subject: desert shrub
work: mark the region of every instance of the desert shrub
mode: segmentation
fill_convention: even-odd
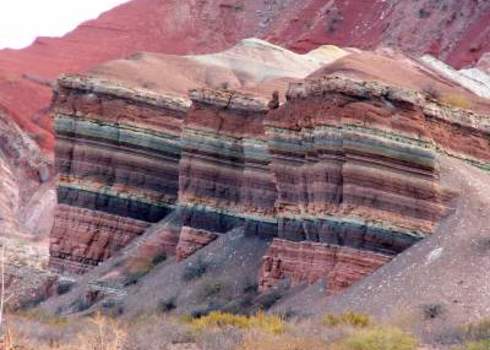
[[[246,336],[238,347],[238,350],[316,350],[329,350],[328,346],[321,340],[315,337],[298,337],[287,334],[273,335],[266,333],[251,333]]]
[[[383,328],[378,327],[374,328],[371,328],[359,330],[334,345],[333,349],[338,350],[415,350],[417,347],[417,342],[414,337],[397,328]]]
[[[444,306],[441,304],[424,304],[426,305],[422,305],[422,311],[426,320],[433,319],[440,317],[444,312]]]
[[[206,281],[206,282],[202,284],[200,288],[201,288],[199,293],[202,298],[209,298],[217,295],[221,293],[225,288],[225,286],[223,282],[219,281]]]
[[[91,301],[86,298],[82,297],[77,299],[70,305],[70,306],[73,311],[76,312],[82,312],[88,310],[93,304]]]
[[[203,317],[193,319],[189,322],[193,328],[197,330],[203,330],[211,328],[223,328],[230,327],[242,329],[254,329],[273,334],[279,334],[285,332],[286,324],[283,319],[275,315],[268,315],[262,312],[260,312],[255,315],[249,316],[226,313],[218,311],[214,311]]]
[[[189,318],[191,320],[195,318],[198,318],[206,316],[213,312],[222,311],[224,311],[222,309],[223,305],[215,302],[211,302],[206,306],[201,306],[191,311]]]
[[[166,261],[167,257],[166,253],[162,252],[153,257],[152,262],[153,265],[157,265],[165,261]]]
[[[220,309],[220,311],[227,312],[235,314],[250,314],[264,309],[257,306],[254,302],[255,294],[243,294],[245,295],[236,296],[231,299],[224,304]]]
[[[346,312],[338,315],[328,314],[324,316],[322,322],[324,326],[331,327],[346,326],[350,326],[358,328],[364,328],[369,326],[373,323],[369,316],[361,313],[357,313],[350,311]]]
[[[56,291],[58,295],[62,295],[67,293],[70,292],[73,287],[75,283],[71,281],[59,281],[57,286]]]
[[[159,310],[164,313],[169,312],[173,310],[177,307],[176,300],[177,299],[175,296],[166,299],[160,300],[159,305]]]
[[[258,291],[258,283],[255,281],[251,280],[247,280],[243,288],[243,293],[257,293]]]
[[[430,17],[431,13],[431,12],[425,9],[421,8],[420,10],[419,8],[418,14],[419,18],[426,18]]]
[[[271,308],[277,301],[281,299],[282,295],[280,291],[275,290],[265,294],[264,294],[258,297],[255,301],[259,307],[260,308],[264,310],[267,310]]]
[[[185,281],[189,281],[200,278],[201,277],[205,274],[209,267],[208,263],[202,260],[202,259],[199,255],[198,259],[193,262],[188,263],[185,267],[182,275],[182,279]]]
[[[148,272],[149,271],[137,271],[127,274],[125,278],[124,279],[123,284],[125,287],[137,284],[141,279],[141,278],[145,276]]]
[[[442,102],[448,105],[459,108],[466,109],[470,107],[470,102],[465,96],[454,94],[448,94],[450,95],[445,95],[441,98],[441,102]]]
[[[124,314],[124,307],[122,301],[113,299],[107,299],[102,302],[102,309],[104,313],[104,314],[108,315],[112,317],[120,316],[120,315]]]
[[[287,308],[287,309],[281,312],[279,312],[280,317],[286,320],[290,320],[294,318],[299,316],[299,315],[298,311],[292,308]]]

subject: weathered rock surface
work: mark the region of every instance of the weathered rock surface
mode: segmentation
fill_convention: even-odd
[[[267,290],[285,278],[289,278],[293,285],[302,282],[313,283],[321,279],[326,282],[328,294],[334,294],[349,287],[354,283],[376,270],[390,260],[390,256],[339,246],[313,242],[295,242],[279,239],[274,239],[263,259],[262,271],[260,275],[259,288],[263,290]]]
[[[197,251],[207,245],[218,237],[218,235],[214,233],[208,231],[202,230],[198,230],[188,227],[184,226],[181,230],[178,244],[176,248],[176,253],[177,261],[182,260],[190,256]]]
[[[76,78],[69,80],[60,79],[57,95],[55,115],[55,128],[58,136],[56,148],[56,169],[58,173],[58,207],[56,213],[51,245],[52,265],[63,268],[63,264],[55,263],[61,258],[79,265],[68,270],[83,271],[85,266],[94,265],[105,259],[140,234],[152,223],[159,221],[169,213],[177,197],[178,185],[178,164],[180,157],[180,128],[186,105],[181,99],[162,96],[155,98],[150,94],[138,95],[116,87],[111,90],[99,90],[97,82]]]
[[[51,266],[61,270],[82,272],[106,259],[144,231],[151,224],[161,220],[174,209],[179,197],[200,197],[186,183],[188,174],[179,170],[186,167],[187,158],[181,160],[183,146],[189,157],[199,154],[192,148],[192,142],[201,143],[185,135],[193,133],[190,126],[183,132],[184,116],[189,126],[193,123],[193,112],[187,113],[191,106],[191,100],[220,103],[220,107],[263,116],[267,110],[268,100],[226,90],[196,90],[187,96],[187,89],[209,86],[239,78],[239,87],[251,88],[265,81],[265,89],[270,97],[274,88],[285,92],[288,80],[303,77],[335,59],[348,53],[340,49],[328,50],[316,50],[310,54],[298,55],[260,40],[250,39],[223,53],[193,57],[151,56],[138,62],[142,68],[137,74],[124,75],[135,62],[123,60],[96,68],[92,74],[84,76],[76,75],[62,77],[58,80],[53,109],[57,139],[56,148],[57,193],[58,201],[51,246]],[[217,212],[211,221],[207,212],[191,209],[182,213],[182,224],[201,222],[197,228],[220,232],[230,230],[237,221],[232,217],[227,224]],[[179,236],[172,233],[166,237],[165,254],[175,255]],[[181,78],[181,84],[161,80],[160,74],[163,68],[172,70],[176,79]],[[224,128],[234,129],[235,135],[240,135],[248,122],[233,123],[228,117]],[[258,61],[250,67],[244,66],[248,54]],[[222,81],[208,81],[215,72],[221,72]],[[144,81],[155,90],[143,87],[136,81]],[[226,205],[217,205],[211,209],[226,209]],[[189,75],[190,69],[199,70],[199,74]],[[252,116],[250,120],[257,119],[256,126],[261,129],[260,120]],[[221,135],[216,134],[219,148]],[[255,205],[251,197],[248,206]],[[276,58],[266,60],[273,53]],[[199,151],[205,150],[198,144]],[[182,199],[181,204],[186,205],[186,201]],[[195,113],[198,119],[203,116]]]
[[[489,37],[490,5],[487,1],[457,0],[438,2],[428,0],[418,1],[416,5],[406,1],[363,0],[346,2],[338,0],[327,2],[318,0],[298,1],[291,0],[271,1],[256,0],[242,1],[237,0],[185,1],[133,0],[106,13],[97,19],[83,24],[62,38],[39,38],[28,48],[21,50],[0,50],[0,105],[7,110],[9,116],[28,132],[34,134],[44,149],[52,150],[54,142],[50,121],[46,113],[51,95],[51,85],[59,74],[66,72],[81,72],[101,62],[130,55],[138,51],[148,51],[172,54],[185,54],[213,52],[226,49],[246,37],[259,37],[295,50],[305,52],[323,44],[331,44],[373,49],[381,45],[399,48],[412,53],[430,53],[459,68],[476,62],[481,55],[490,50]]]
[[[94,70],[93,76],[73,76],[60,78],[54,105],[57,137],[56,164],[59,174],[57,189],[59,203],[51,247],[52,266],[74,272],[82,272],[107,259],[139,236],[145,235],[133,252],[134,258],[176,255],[181,260],[238,225],[247,234],[274,240],[263,262],[260,284],[263,291],[284,277],[295,283],[325,279],[331,295],[350,286],[420,240],[431,235],[442,218],[450,213],[456,193],[440,185],[439,156],[446,154],[484,169],[488,168],[490,159],[488,116],[439,102],[416,85],[421,69],[431,72],[432,81],[441,81],[436,72],[412,60],[402,76],[408,83],[394,84],[396,73],[384,80],[373,71],[366,77],[354,70],[333,74],[328,70],[357,59],[355,55],[337,55],[333,61],[325,54],[327,64],[305,80],[299,82],[297,73],[262,77],[265,70],[256,65],[256,75],[251,75],[238,65],[223,67],[232,54],[209,56],[196,67],[205,72],[222,72],[226,77],[241,76],[240,90],[217,86],[199,78],[187,97],[182,91],[193,85],[187,82],[165,92],[170,83],[155,83],[153,91],[123,76],[129,62],[116,62]],[[163,67],[173,66],[178,77],[188,70],[190,58],[162,57]],[[148,57],[142,62],[143,75],[147,77],[159,65]],[[390,55],[367,55],[368,59],[396,66]],[[278,106],[269,102],[275,89],[285,95],[287,101]],[[485,101],[466,92],[478,112],[486,109]],[[260,49],[290,57],[285,51],[260,43]],[[149,227],[167,217],[172,212],[172,225]],[[250,44],[256,50],[257,40],[237,46],[237,54]],[[462,91],[461,86],[445,84],[447,91]],[[108,81],[109,73],[118,78]]]

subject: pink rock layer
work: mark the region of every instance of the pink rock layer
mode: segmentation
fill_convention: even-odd
[[[200,249],[204,247],[216,239],[219,236],[216,234],[205,230],[201,230],[195,229],[187,226],[183,226],[181,231],[179,240],[178,244],[176,248],[176,257],[178,262],[190,256]]]
[[[62,38],[39,38],[30,46],[22,50],[0,50],[0,106],[27,131],[35,134],[45,150],[52,150],[54,143],[50,120],[46,113],[51,96],[50,84],[60,73],[84,71],[98,63],[126,56],[138,51],[147,51],[174,54],[204,53],[222,50],[247,37],[258,37],[303,52],[326,43],[351,47],[374,48],[383,45],[417,53],[429,52],[458,67],[475,63],[481,55],[490,49],[489,31],[490,14],[488,1],[458,0],[439,1],[421,0],[414,4],[404,1],[393,3],[382,0],[335,1],[312,0],[281,3],[272,3],[261,0],[235,1],[214,0],[203,2],[192,0],[179,1],[135,0],[107,12],[97,19],[83,24]]]
[[[136,237],[140,235],[149,227],[148,223],[102,212],[59,204],[56,209],[54,226],[50,238],[50,266],[57,271],[65,271],[79,273],[85,272],[109,257]]]
[[[182,153],[179,172],[179,202],[186,204],[203,204],[219,210],[265,215],[270,215],[274,212],[275,188],[268,166],[268,156],[265,130],[263,124],[267,110],[267,101],[255,100],[248,95],[228,91],[203,89],[199,99],[194,95],[193,104],[184,121],[182,140]],[[216,105],[220,100],[231,101],[229,106]],[[208,99],[208,104],[202,101]]]
[[[340,292],[371,273],[392,259],[393,257],[367,251],[362,251],[350,248],[327,244],[310,242],[295,242],[279,239],[274,239],[263,259],[263,262],[259,278],[259,289],[264,291],[274,286],[277,282],[286,278],[294,285],[304,282],[313,283],[321,279],[326,282],[328,295]]]

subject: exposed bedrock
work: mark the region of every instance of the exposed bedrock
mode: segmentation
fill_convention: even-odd
[[[186,118],[182,136],[182,157],[180,165],[179,203],[184,204],[202,204],[212,208],[254,217],[272,217],[274,213],[274,205],[276,197],[276,189],[268,165],[270,161],[267,140],[264,133],[263,122],[267,109],[267,102],[244,94],[222,90],[206,90],[192,91],[193,105]]]
[[[55,162],[58,175],[57,191],[58,205],[52,237],[51,252],[51,263],[55,267],[76,272],[81,272],[107,258],[135,237],[142,234],[149,224],[158,222],[173,210],[178,190],[178,165],[180,157],[180,139],[181,125],[186,105],[182,100],[106,84],[95,79],[73,77],[69,79],[60,79],[54,102],[55,129],[57,137]]]
[[[278,109],[264,113],[259,100],[235,92],[201,90],[191,93],[193,105],[186,118],[183,133],[179,196],[180,203],[225,213],[227,217],[243,218],[244,222],[261,221],[276,225],[277,236],[283,239],[287,248],[279,249],[275,239],[264,261],[260,287],[267,289],[279,278],[291,278],[293,282],[323,278],[332,279],[330,292],[340,291],[431,233],[441,218],[449,212],[455,193],[439,185],[438,155],[443,152],[483,168],[489,166],[488,127],[484,118],[469,112],[437,104],[428,97],[414,91],[332,75],[324,79],[307,81],[301,84],[292,84],[288,93],[288,102]],[[340,265],[339,271],[326,274],[336,264],[327,259],[317,259],[312,266],[293,269],[309,258],[296,252],[312,250],[306,241],[319,243],[313,247],[319,252],[346,251],[342,256],[377,257],[369,264],[351,259],[352,266]],[[212,222],[220,219],[208,216],[204,221]],[[242,104],[229,102],[234,100],[247,101]],[[326,273],[306,273],[310,269]],[[244,105],[253,106],[248,111]]]
[[[490,153],[488,143],[489,125],[485,117],[439,104],[422,94],[410,90],[335,75],[290,85],[285,105],[270,110],[269,99],[237,91],[206,88],[190,91],[190,101],[79,77],[60,80],[55,106],[57,139],[56,164],[58,171],[58,207],[51,247],[51,266],[74,272],[82,272],[111,256],[134,239],[152,230],[151,239],[142,241],[136,250],[148,255],[167,254],[182,259],[239,225],[247,235],[257,235],[273,241],[264,259],[259,281],[263,291],[285,277],[296,283],[326,279],[329,293],[335,293],[349,286],[432,232],[442,217],[449,213],[456,194],[439,184],[438,154],[444,153],[482,168],[488,168]],[[152,225],[166,217],[172,212],[172,226]]]
[[[266,290],[285,278],[289,278],[293,285],[302,282],[313,283],[322,278],[326,282],[328,294],[334,294],[348,287],[388,262],[392,257],[381,254],[334,245],[314,242],[295,242],[279,239],[274,239],[263,259],[262,268],[258,287],[262,290]]]
[[[218,236],[217,234],[204,230],[197,230],[186,226],[182,227],[178,244],[176,248],[176,256],[178,261],[185,259],[217,238]]]

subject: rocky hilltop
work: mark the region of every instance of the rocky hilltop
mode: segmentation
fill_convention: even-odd
[[[171,54],[193,54],[215,52],[225,49],[248,37],[258,37],[300,52],[305,52],[324,44],[330,44],[371,49],[381,46],[395,47],[410,53],[429,53],[458,68],[476,64],[479,58],[490,49],[489,41],[490,4],[486,1],[439,1],[427,0],[412,2],[402,0],[392,1],[339,1],[253,0],[249,1],[235,0],[186,1],[133,0],[104,14],[98,19],[84,23],[75,30],[62,38],[39,38],[28,48],[21,50],[0,50],[0,106],[46,150],[52,150],[53,140],[50,121],[46,114],[51,95],[51,85],[60,73],[85,71],[97,63],[127,56],[139,51],[147,51]]]
[[[135,58],[105,64],[84,75],[69,75],[58,79],[53,106],[57,143],[55,155],[56,160],[58,204],[51,236],[50,263],[53,268],[67,272],[85,272],[130,249],[130,256],[152,259],[162,255],[185,259],[223,235],[240,229],[245,237],[257,237],[268,244],[256,276],[260,290],[265,291],[287,279],[294,285],[323,279],[326,283],[326,295],[337,294],[376,270],[413,245],[437,232],[440,221],[452,214],[462,193],[441,183],[440,167],[447,157],[466,164],[486,176],[490,163],[488,101],[469,92],[420,60],[413,60],[390,53],[378,54],[323,46],[305,55],[298,55],[257,39],[248,39],[224,53],[200,56],[139,55]],[[449,96],[463,96],[467,108],[456,107]],[[170,70],[179,80],[166,80],[158,75]],[[244,53],[250,57],[251,66],[241,64]],[[193,69],[195,80],[185,80]],[[378,70],[369,68],[374,61]]]

